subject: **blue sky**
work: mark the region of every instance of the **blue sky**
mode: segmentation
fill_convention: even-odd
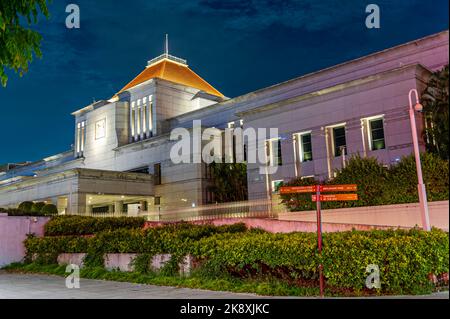
[[[448,29],[448,0],[423,1],[419,0],[327,0],[323,1],[311,0],[258,1],[240,0],[184,0],[136,0],[122,1],[54,0],[50,6],[51,18],[47,20],[41,19],[35,28],[43,35],[42,49],[43,57],[32,62],[28,74],[21,78],[12,72],[8,72],[9,80],[6,88],[0,87],[1,122],[0,127],[0,163],[34,160],[67,150],[73,142],[74,121],[70,113],[97,100],[109,98],[142,70],[148,60],[162,53],[164,34],[168,32],[170,39],[170,53],[188,60],[190,67],[228,97],[233,97],[339,63],[437,32]],[[377,3],[381,9],[381,29],[367,29],[365,25],[365,6],[371,3]],[[65,25],[65,6],[70,3],[78,3],[81,13],[81,29],[67,29]]]

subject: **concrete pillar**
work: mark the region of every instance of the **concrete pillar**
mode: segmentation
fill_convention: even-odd
[[[115,201],[114,204],[114,209],[115,213],[122,213],[123,211],[123,201]]]
[[[87,205],[86,208],[86,214],[91,214],[93,210],[93,206],[91,205]]]
[[[78,215],[82,215],[86,213],[87,198],[86,194],[80,193],[70,193],[68,199],[68,212],[69,214]]]
[[[67,210],[68,203],[68,199],[64,197],[58,197],[57,200],[57,204],[56,204],[58,211],[58,213],[63,213],[63,212],[67,213],[68,209]]]
[[[147,202],[145,201],[140,201],[140,209],[142,213],[142,211],[146,211],[148,210],[146,206],[147,206]]]
[[[333,172],[332,159],[334,158],[333,147],[333,139],[332,132],[333,128],[327,127],[325,129],[325,142],[327,154],[326,156],[327,160],[327,168],[328,178],[330,179],[333,177],[332,172]]]
[[[108,207],[108,213],[114,213],[114,205],[113,204],[109,204]]]

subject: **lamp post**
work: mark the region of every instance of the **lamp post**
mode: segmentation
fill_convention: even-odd
[[[421,213],[422,225],[424,230],[429,231],[431,230],[429,219],[428,205],[427,200],[426,190],[423,181],[418,140],[416,124],[414,111],[421,112],[423,107],[420,103],[418,93],[416,89],[411,89],[409,93],[409,114],[410,118],[414,150],[416,166],[418,181],[418,193]],[[416,99],[416,103],[413,107],[412,99],[412,95],[414,92]]]

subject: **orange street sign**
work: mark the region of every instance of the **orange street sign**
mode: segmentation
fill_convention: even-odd
[[[301,193],[312,193],[316,192],[316,186],[314,185],[310,185],[312,186],[288,186],[280,187],[280,194],[284,194]]]
[[[325,195],[320,195],[320,201],[349,201],[358,200],[358,195],[356,194],[327,194]],[[312,195],[312,200],[313,202],[317,202],[317,197],[316,195]]]
[[[355,184],[343,184],[339,185],[326,185],[320,186],[320,191],[323,192],[332,192],[337,191],[335,192],[342,191],[357,191],[357,185]]]

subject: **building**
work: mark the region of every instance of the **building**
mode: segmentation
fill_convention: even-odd
[[[268,157],[280,159],[278,171],[270,176],[260,173],[260,164],[248,163],[249,199],[260,198],[272,194],[277,183],[297,177],[333,178],[335,170],[345,163],[345,158],[354,154],[376,157],[388,166],[412,152],[412,140],[408,114],[408,93],[410,89],[423,90],[431,73],[449,63],[449,32],[445,31],[433,35],[234,98],[227,98],[188,67],[186,60],[170,56],[168,52],[148,62],[147,67],[111,99],[96,102],[72,113],[75,118],[73,149],[36,162],[4,169],[0,173],[0,206],[13,207],[26,200],[54,202],[61,213],[89,213],[104,210],[133,212],[140,210],[164,212],[175,208],[197,206],[214,201],[207,187],[212,184],[206,163],[173,163],[170,157],[171,148],[177,142],[170,139],[170,132],[176,128],[192,129],[194,120],[200,120],[203,128],[212,127],[222,130],[235,127],[252,128],[276,127],[280,136],[267,142]],[[418,130],[423,131],[423,119],[417,115]]]

